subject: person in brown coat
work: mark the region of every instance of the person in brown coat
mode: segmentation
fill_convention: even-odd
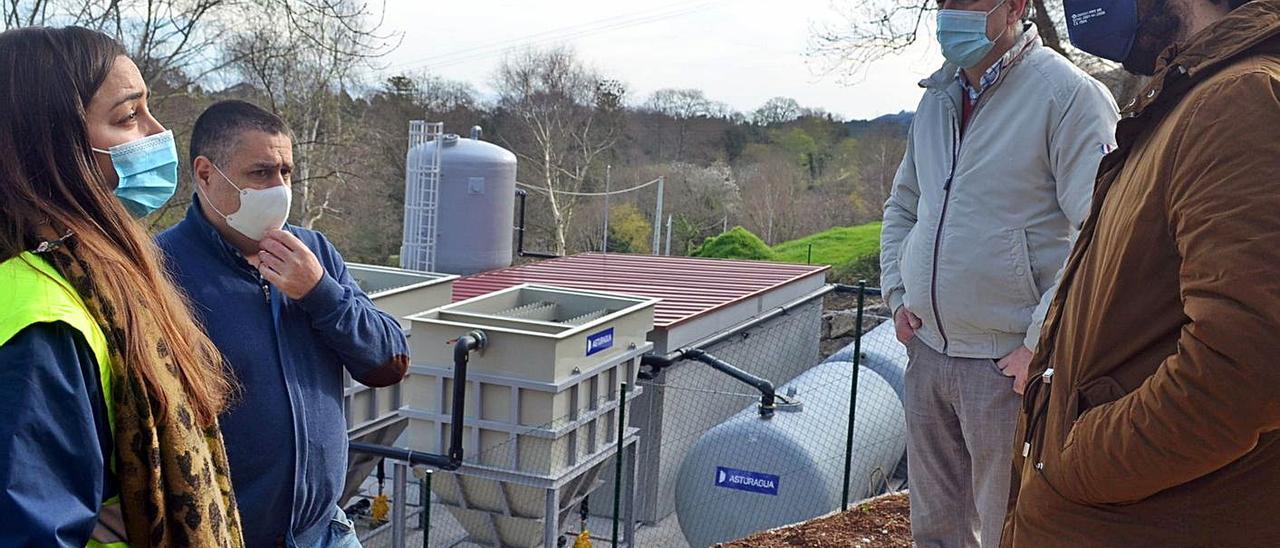
[[[1280,336],[1280,0],[1065,0],[1064,5],[1076,47],[1123,63],[1131,71],[1155,76],[1125,111],[1117,130],[1118,149],[1102,160],[1090,216],[1072,254],[1042,335],[1015,442],[1014,481],[1003,545],[1017,547],[1097,546],[1280,546]]]

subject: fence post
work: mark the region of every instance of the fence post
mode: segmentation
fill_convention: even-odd
[[[392,507],[392,547],[397,548],[404,548],[406,544],[406,517],[408,465],[402,462],[394,462],[393,467],[393,493],[394,499]]]
[[[622,478],[624,454],[626,405],[627,399],[628,385],[624,382],[621,386],[618,410],[618,422],[616,434],[617,438],[617,448],[615,456],[615,490],[613,503],[612,546],[617,547],[619,536],[619,519],[621,503],[621,496],[623,488]]]
[[[860,280],[858,284],[854,350],[852,362],[853,366],[849,399],[849,410],[843,480],[842,511],[847,511],[850,493],[850,481],[857,395],[861,356],[861,338],[863,334],[863,326],[866,285],[866,280]]]
[[[423,503],[423,548],[430,548],[430,544],[429,540],[431,524],[431,495],[433,471],[427,468],[423,480],[426,484],[421,489],[424,494],[422,495]]]

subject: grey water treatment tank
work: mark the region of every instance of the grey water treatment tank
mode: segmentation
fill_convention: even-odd
[[[777,392],[786,395],[795,389],[794,399],[803,402],[799,411],[779,411],[771,418],[761,418],[754,404],[702,436],[687,455],[679,471],[675,495],[678,520],[686,540],[695,548],[738,539],[759,531],[803,521],[837,510],[841,502],[852,362],[824,362],[793,380]],[[850,481],[851,502],[879,493],[905,452],[906,432],[904,408],[891,386],[878,374],[865,367],[860,369]]]
[[[861,341],[862,360],[861,365],[870,369],[878,374],[888,382],[905,406],[905,374],[908,358],[906,347],[897,340],[893,323],[888,320],[862,336]],[[849,344],[824,361],[830,362],[837,361],[852,361],[855,345]]]
[[[423,166],[429,164],[437,146],[441,147],[439,192],[436,211],[434,272],[465,275],[508,267],[512,262],[512,254],[517,158],[513,153],[499,146],[480,140],[478,131],[473,130],[471,139],[448,134],[438,141],[430,141],[409,150],[410,165],[414,165],[415,154]]]

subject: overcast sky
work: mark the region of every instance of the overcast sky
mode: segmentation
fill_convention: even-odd
[[[852,83],[844,83],[835,75],[822,76],[820,65],[807,59],[805,53],[813,24],[836,19],[829,0],[656,0],[632,3],[594,0],[386,0],[386,30],[404,33],[401,45],[385,60],[387,73],[425,71],[450,79],[468,82],[487,95],[496,65],[513,46],[567,44],[596,69],[627,83],[633,102],[661,88],[696,88],[742,112],[750,112],[773,96],[790,96],[805,106],[822,108],[844,118],[865,119],[915,108],[921,93],[915,83],[941,65],[941,56],[933,39],[924,39],[905,53],[872,65]]]

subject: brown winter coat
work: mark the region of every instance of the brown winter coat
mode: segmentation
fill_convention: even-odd
[[[1126,110],[1117,130],[1119,149],[1103,159],[1091,213],[1068,263],[1061,289],[1049,312],[1024,405],[1015,451],[1013,493],[1003,546],[1025,547],[1080,546],[1280,546],[1280,0],[1255,0],[1163,55],[1161,72]]]

